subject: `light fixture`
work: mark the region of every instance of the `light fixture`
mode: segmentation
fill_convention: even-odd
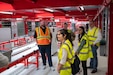
[[[69,16],[69,14],[65,14],[65,16]]]
[[[60,22],[60,20],[59,19],[55,19],[55,22]]]
[[[13,12],[10,12],[0,11],[1,14],[13,14]]]
[[[85,7],[81,6],[79,7],[81,11],[84,11],[84,8]]]
[[[50,12],[54,12],[54,10],[47,8],[43,9]]]

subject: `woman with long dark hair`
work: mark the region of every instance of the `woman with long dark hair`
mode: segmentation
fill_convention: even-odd
[[[78,49],[77,50],[75,53],[79,55],[78,56],[82,64],[83,71],[83,75],[88,75],[87,72],[87,60],[90,56],[91,59],[93,57],[90,45],[89,44],[89,40],[87,34],[86,35],[85,30],[83,26],[80,26],[78,30],[79,30],[78,41],[79,41],[78,45]]]
[[[57,34],[57,39],[60,43],[61,42],[60,48],[58,54],[58,58],[59,62],[58,63],[57,70],[60,75],[71,75],[72,73],[71,65],[74,61],[75,58],[72,57],[75,55],[73,48],[73,45],[71,35],[69,34],[67,29],[62,29],[58,31]]]

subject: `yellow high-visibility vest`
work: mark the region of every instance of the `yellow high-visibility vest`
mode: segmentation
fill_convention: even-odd
[[[43,30],[39,27],[38,27],[34,30],[36,30],[37,38],[37,44],[40,45],[49,45],[51,41],[50,40],[50,30],[47,26],[44,34]]]
[[[65,70],[65,69],[71,69],[71,63],[73,63],[75,58],[73,57],[75,53],[74,53],[73,47],[72,47],[71,42],[68,40],[65,41],[66,42],[61,45],[60,49],[59,49],[59,52],[58,52],[58,59],[59,59],[59,63],[62,58],[62,49],[65,49],[67,51],[67,60],[66,63],[63,65],[62,70]],[[69,49],[69,47],[70,47],[71,50],[71,53]],[[69,45],[69,47],[66,44],[68,44]],[[65,44],[65,43],[67,43]],[[73,55],[73,56],[72,55]]]
[[[88,37],[86,34],[84,34],[81,39],[79,43],[78,42],[78,46],[80,46],[80,42],[81,43],[83,39],[86,40],[86,43],[80,51],[78,56],[81,61],[85,61],[89,58],[92,58],[93,56],[91,49],[91,45],[90,47]]]
[[[97,38],[99,30],[99,28],[95,27],[94,26],[92,30],[88,30],[88,33],[87,33],[90,43],[91,46],[93,43]],[[99,43],[95,44],[98,46],[101,44]]]

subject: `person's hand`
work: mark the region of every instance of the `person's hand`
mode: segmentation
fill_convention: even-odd
[[[96,44],[92,44],[92,46],[96,46]]]
[[[57,68],[58,73],[60,73],[60,69],[59,64]]]
[[[60,73],[60,71],[63,65],[59,63],[57,69],[58,73]]]

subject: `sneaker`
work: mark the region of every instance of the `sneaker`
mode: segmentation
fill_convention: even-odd
[[[80,69],[78,73],[80,74],[82,71],[82,69]]]
[[[93,69],[91,73],[96,73],[97,71],[97,69],[94,69],[94,71]]]
[[[54,71],[55,71],[55,68],[54,67],[50,67],[51,70]]]
[[[46,65],[43,65],[42,69],[44,69],[42,70],[46,69]]]

